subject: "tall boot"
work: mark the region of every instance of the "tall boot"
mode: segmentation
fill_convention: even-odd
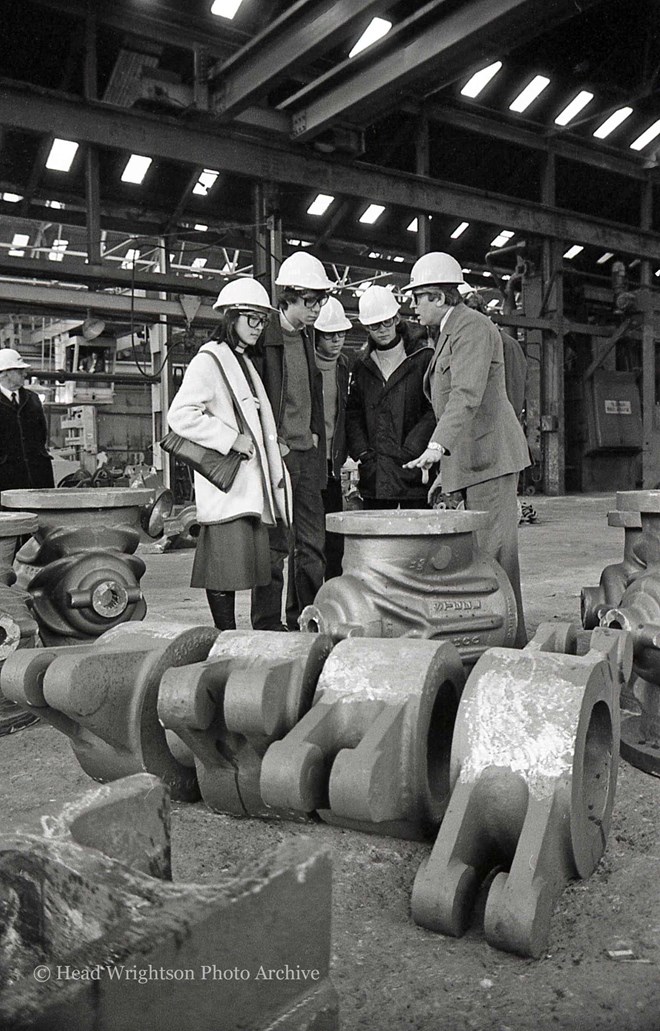
[[[215,626],[221,630],[231,630],[236,629],[235,614],[235,591],[219,591],[206,589],[207,598]]]

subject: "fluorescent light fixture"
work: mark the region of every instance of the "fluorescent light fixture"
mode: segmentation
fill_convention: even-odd
[[[654,273],[656,277],[660,276],[660,269],[659,269],[657,270]]]
[[[613,257],[613,252],[606,252],[598,259],[596,264],[601,265],[605,263]]]
[[[509,109],[515,112],[524,112],[531,104],[545,89],[549,85],[550,81],[547,77],[540,75],[536,75],[531,81],[515,99],[509,106]]]
[[[630,149],[641,150],[656,138],[660,133],[660,120],[657,120],[635,140],[630,145]]]
[[[464,231],[468,228],[470,223],[463,221],[456,228],[450,235],[451,239],[456,239],[461,236]]]
[[[79,146],[76,142],[55,138],[45,164],[47,168],[53,170],[68,172],[70,169]]]
[[[382,253],[373,251],[369,252],[368,257],[372,259],[379,259],[383,257]]]
[[[121,265],[121,269],[131,269],[137,261],[140,255],[139,249],[129,248]]]
[[[396,255],[393,257],[393,261],[397,263],[401,263],[405,261],[405,258],[402,256]]]
[[[482,271],[482,276],[486,278],[491,278],[492,276],[492,274],[488,271],[484,271],[483,273]]]
[[[209,169],[204,169],[200,175],[197,182],[193,188],[193,193],[199,195],[206,196],[214,184],[218,177],[219,173],[217,170]]]
[[[335,199],[333,195],[327,195],[320,192],[307,209],[307,213],[314,216],[322,216]]]
[[[65,207],[64,203],[60,202],[56,200],[51,200],[47,199],[45,203],[46,207],[50,207],[48,208],[63,210]]]
[[[214,0],[211,9],[211,14],[217,16],[230,20],[234,18],[243,0]]]
[[[612,114],[594,131],[593,136],[600,139],[603,139],[610,135],[616,128],[632,114],[634,108],[628,107],[623,107]]]
[[[195,230],[204,232],[208,231],[208,225],[199,223],[194,225]]]
[[[560,113],[555,119],[555,124],[562,125],[566,125],[574,118],[593,100],[594,94],[588,91],[583,90],[578,93]]]
[[[25,253],[23,249],[29,242],[29,235],[25,234],[15,233],[12,241],[11,248],[9,251],[9,255],[22,257]]]
[[[570,260],[577,256],[584,249],[582,245],[572,245],[563,255],[563,257]]]
[[[365,224],[374,224],[384,212],[385,208],[383,205],[375,204],[370,204],[362,215],[360,216],[359,221]]]
[[[498,248],[504,246],[514,235],[513,231],[506,230],[502,230],[491,242],[489,246]]]
[[[208,258],[201,257],[193,259],[192,266],[193,269],[202,269],[207,263]]]
[[[374,17],[369,25],[357,41],[349,53],[349,58],[352,58],[386,35],[392,27],[392,22],[378,17]]]
[[[417,233],[419,225],[418,218],[414,217],[411,221],[407,227],[407,231]]]
[[[2,200],[11,203],[17,203],[23,200],[23,196],[9,192],[5,192],[0,195]]]
[[[140,185],[143,181],[145,176],[152,162],[152,158],[134,154],[132,154],[127,163],[121,176],[121,181]]]
[[[300,240],[295,238],[287,238],[286,241],[287,244],[297,247],[300,246]]]
[[[61,262],[63,260],[64,254],[68,246],[68,240],[60,238],[53,241],[52,248],[48,255],[49,260]]]
[[[475,73],[461,90],[461,95],[472,98],[476,98],[500,70],[503,66],[502,61],[497,61]]]

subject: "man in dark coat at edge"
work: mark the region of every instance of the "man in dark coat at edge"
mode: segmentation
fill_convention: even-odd
[[[25,388],[23,384],[29,366],[15,349],[4,348],[0,350],[0,492],[15,489],[50,488],[54,486],[52,460],[47,449],[48,429],[40,397],[33,391]]]

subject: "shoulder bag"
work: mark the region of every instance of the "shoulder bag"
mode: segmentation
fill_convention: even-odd
[[[228,492],[234,483],[241,463],[247,456],[233,450],[225,454],[191,441],[171,430],[160,442],[160,447],[180,461],[197,471],[222,492]],[[231,396],[240,434],[251,436],[249,430],[237,405],[223,368],[217,356],[210,351],[204,351],[214,359]]]

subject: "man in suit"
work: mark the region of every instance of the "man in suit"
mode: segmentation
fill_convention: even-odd
[[[431,401],[437,420],[437,425],[424,452],[406,467],[421,468],[425,476],[436,463],[441,462],[441,472],[428,493],[431,502],[442,481],[442,492],[463,491],[466,509],[487,511],[490,523],[477,535],[480,549],[495,558],[506,572],[514,591],[518,613],[517,647],[523,647],[527,640],[521,594],[517,530],[517,482],[519,472],[530,464],[525,437],[506,392],[503,345],[500,333],[487,317],[462,303],[457,284],[464,282],[461,266],[452,256],[441,252],[431,252],[420,258],[412,268],[410,283],[403,289],[412,293],[412,303],[421,324],[426,326],[435,341],[435,351],[425,379],[424,389]]]
[[[48,430],[41,401],[37,394],[23,386],[28,366],[16,349],[4,348],[0,350],[0,491],[27,488],[48,488],[54,486],[52,460],[47,450]]]

